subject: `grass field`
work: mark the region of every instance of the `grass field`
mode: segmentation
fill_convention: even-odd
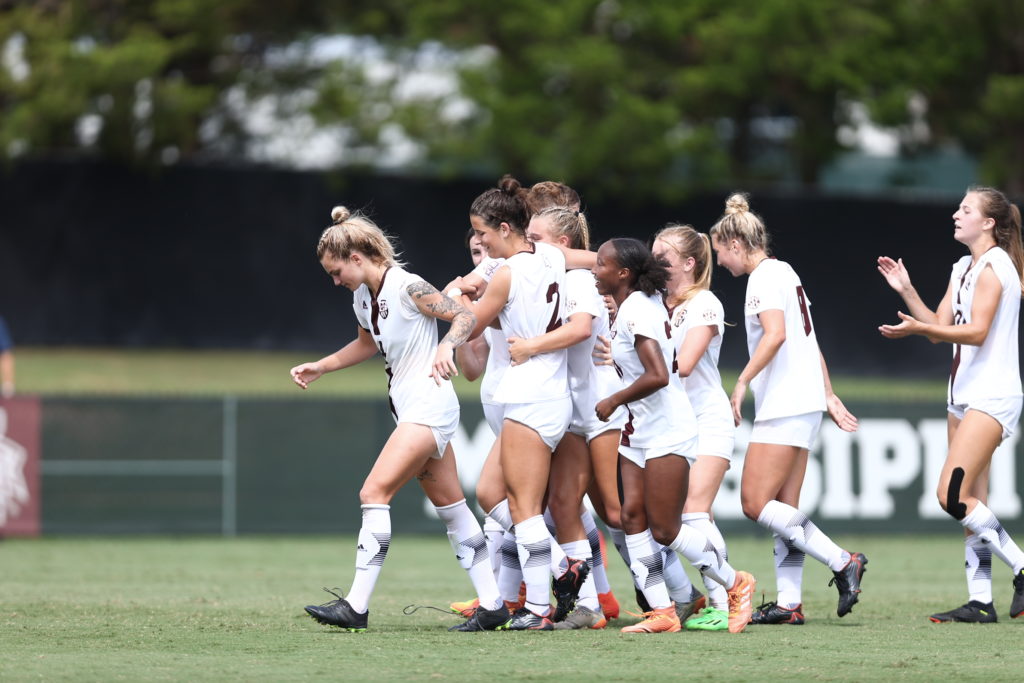
[[[250,395],[300,397],[382,396],[386,386],[382,360],[378,359],[326,376],[304,393],[291,383],[287,370],[301,362],[317,360],[323,353],[186,350],[143,350],[22,347],[17,350],[18,388],[20,392],[55,395],[81,394],[152,395]],[[935,401],[938,406],[945,400],[945,379],[927,380],[901,379],[897,382],[885,377],[837,376],[832,380],[838,394],[846,400],[870,400],[893,401],[920,400]],[[466,382],[461,376],[455,379],[455,388],[461,397],[478,397],[478,384]],[[723,369],[723,382],[728,389],[732,387],[739,370]]]
[[[51,538],[0,542],[3,595],[0,611],[0,680],[488,680],[658,680],[681,678],[708,680],[1019,680],[1020,645],[1024,624],[1007,618],[1011,590],[1008,570],[995,563],[995,594],[1001,622],[991,625],[933,625],[926,616],[965,601],[962,546],[951,522],[950,534],[939,537],[844,537],[836,540],[870,556],[861,603],[843,620],[835,616],[835,589],[826,586],[830,572],[810,560],[805,573],[805,626],[752,626],[743,634],[687,632],[629,637],[612,627],[600,632],[448,634],[455,617],[424,609],[405,617],[401,609],[408,604],[442,605],[469,596],[469,584],[441,533],[431,538],[396,536],[371,606],[370,632],[354,635],[319,625],[305,616],[301,606],[331,599],[319,586],[348,588],[354,560],[353,537],[131,538]],[[734,564],[754,571],[769,599],[774,599],[770,539],[736,538],[729,545]],[[626,570],[615,557],[608,574],[625,608],[633,608]],[[632,616],[611,625],[631,623]]]

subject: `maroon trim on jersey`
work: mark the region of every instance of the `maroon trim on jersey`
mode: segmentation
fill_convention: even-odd
[[[625,407],[628,415],[628,419],[621,431],[620,445],[628,447],[630,446],[630,435],[634,434],[635,428],[633,424],[634,417],[627,404]]]
[[[380,332],[378,322],[380,315],[380,307],[378,301],[378,297],[384,286],[385,279],[392,266],[388,266],[382,274],[380,282],[376,293],[371,293],[371,322],[374,334],[380,336]]]
[[[951,405],[955,405],[953,394],[953,390],[955,379],[961,360],[961,344],[954,343],[954,353],[951,366],[949,385],[949,401]],[[961,305],[961,292],[971,268],[968,268],[961,278],[957,291],[956,303]],[[954,316],[954,325],[958,325],[963,323],[963,319],[957,320],[958,314]]]
[[[530,250],[522,250],[513,254],[513,256],[520,254],[536,254],[536,247],[534,243],[530,242],[529,244]]]

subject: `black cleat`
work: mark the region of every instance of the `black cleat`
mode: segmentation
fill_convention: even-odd
[[[497,608],[492,610],[488,610],[481,607],[477,607],[472,616],[468,620],[461,624],[456,625],[448,629],[450,631],[467,632],[478,631],[487,631],[498,630],[510,621],[510,614],[507,608],[502,604]]]
[[[350,632],[363,632],[367,631],[368,612],[360,614],[356,612],[341,595],[325,588],[325,590],[338,598],[318,606],[306,606],[305,611],[313,618],[321,624],[336,626]]]
[[[516,611],[508,621],[503,625],[499,627],[495,630],[554,630],[554,625],[549,617],[537,615],[528,609],[524,607]]]
[[[952,622],[973,623],[997,623],[997,615],[992,603],[983,603],[972,599],[968,603],[949,611],[932,615],[928,618],[934,623],[948,623]]]
[[[1013,580],[1014,594],[1012,600],[1010,612],[1011,618],[1017,618],[1024,614],[1024,568],[1014,576]]]
[[[847,565],[839,571],[833,572],[834,578],[828,582],[830,586],[835,584],[839,593],[839,600],[837,610],[837,616],[842,617],[849,613],[858,601],[861,590],[860,584],[869,559],[861,553],[852,553]]]
[[[785,608],[780,606],[774,601],[763,604],[756,608],[751,617],[750,624],[779,624],[802,625],[806,622],[802,613],[802,605],[798,605],[793,608]]]
[[[557,622],[562,621],[574,608],[580,590],[590,572],[590,568],[586,561],[568,558],[568,567],[563,575],[553,580],[552,587],[556,600],[556,607],[552,621]]]

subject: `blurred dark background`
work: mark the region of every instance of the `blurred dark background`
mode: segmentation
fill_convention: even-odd
[[[463,243],[471,200],[489,186],[484,180],[445,181],[362,174],[348,175],[250,169],[177,166],[150,176],[103,163],[26,163],[0,185],[0,205],[14,230],[4,230],[0,239],[0,307],[16,325],[21,343],[35,345],[157,346],[332,350],[349,341],[355,326],[349,290],[334,287],[315,258],[315,244],[334,204],[363,209],[396,238],[411,269],[439,287],[471,268]],[[763,216],[772,235],[774,254],[795,266],[808,292],[820,342],[833,369],[849,373],[912,374],[942,372],[949,350],[919,339],[884,341],[875,328],[894,319],[901,303],[874,268],[878,254],[903,257],[921,294],[934,306],[945,292],[950,265],[964,251],[952,238],[952,213],[958,200],[899,200],[765,190],[751,194],[752,209]],[[625,234],[646,240],[666,222],[687,222],[704,231],[721,215],[727,191],[697,195],[669,204],[649,200],[638,206],[584,199],[596,242]],[[716,266],[713,284],[735,326],[727,332],[722,364],[740,368],[747,357],[741,314],[746,278],[736,279]]]

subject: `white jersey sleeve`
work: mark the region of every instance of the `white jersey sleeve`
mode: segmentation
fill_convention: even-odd
[[[489,257],[484,257],[480,263],[473,269],[472,273],[477,275],[485,281],[489,284],[494,274],[500,266],[504,264],[505,259],[496,259]]]
[[[755,399],[755,421],[760,421],[826,410],[823,374],[821,368],[820,354],[810,312],[810,301],[798,276],[787,263],[773,259],[765,259],[750,274],[747,285],[745,307],[745,322],[749,352],[751,357],[765,333],[758,314],[770,310],[780,310],[784,316],[786,339],[772,360],[749,384]]]
[[[364,284],[354,292],[354,307],[361,325],[365,319],[369,332],[385,360],[388,379],[388,394],[392,412],[397,422],[413,422],[430,426],[442,426],[450,423],[453,415],[458,416],[459,405],[450,381],[438,386],[430,375],[438,343],[437,320],[420,312],[408,292],[409,286],[424,280],[420,277],[410,273],[399,267],[391,267],[385,271],[378,292],[374,295]]]
[[[979,346],[954,344],[947,399],[950,404],[968,404],[979,400],[1016,397],[1022,395],[1018,350],[1018,332],[1021,297],[1020,280],[1013,262],[1005,251],[997,246],[982,254],[972,267],[970,255],[964,257],[954,265],[951,275],[952,304],[955,325],[968,324],[972,319],[973,300],[978,277],[989,267],[999,280],[1001,287],[999,302],[985,341]]]
[[[648,448],[677,445],[697,436],[697,421],[692,407],[679,382],[670,382],[667,386],[642,399],[627,404],[628,420],[622,431],[621,444],[629,447]],[[648,296],[640,292],[632,292],[621,304],[613,327],[612,350],[615,361],[622,374],[623,386],[629,386],[645,372],[635,348],[636,337],[644,337],[655,340],[659,345],[667,368],[671,369],[674,350],[670,336],[668,314],[659,295]]]
[[[560,250],[546,243],[533,243],[530,250],[518,253],[506,259],[504,266],[510,270],[510,287],[507,302],[499,313],[501,327],[507,338],[516,337],[527,339],[541,335],[560,326],[563,319],[563,298],[565,294],[565,258]],[[524,363],[508,367],[503,375],[494,395],[494,401],[501,403],[528,403],[559,399],[568,397],[566,351],[562,350],[534,355]]]
[[[707,348],[687,378],[679,378],[677,372],[673,372],[674,381],[679,381],[686,392],[698,418],[710,411],[731,417],[731,409],[721,381],[718,365],[725,327],[724,309],[719,299],[709,290],[701,290],[683,305],[677,307],[670,312],[673,341],[678,354],[690,331],[702,327],[713,327],[717,332],[711,339]]]

